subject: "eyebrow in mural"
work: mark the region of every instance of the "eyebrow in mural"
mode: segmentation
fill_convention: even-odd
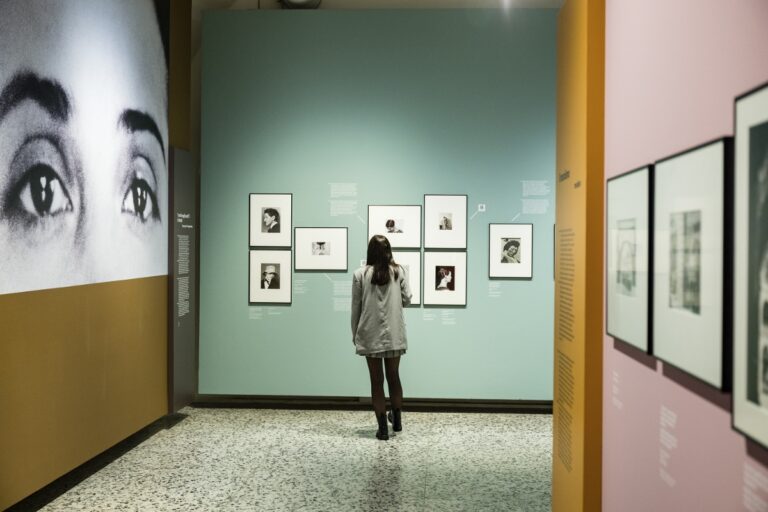
[[[165,159],[165,145],[161,134],[157,124],[151,116],[143,112],[131,109],[126,109],[121,115],[119,121],[119,125],[127,130],[131,133],[138,131],[146,131],[153,135],[160,145],[162,150],[164,161]]]
[[[0,94],[0,120],[4,119],[8,112],[26,100],[32,100],[41,106],[50,116],[59,121],[65,121],[69,118],[70,106],[68,95],[58,82],[40,77],[31,72],[20,72],[15,75],[4,88]]]

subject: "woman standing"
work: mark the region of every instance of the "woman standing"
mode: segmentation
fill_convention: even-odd
[[[389,389],[392,411],[389,415],[394,431],[401,431],[402,386],[399,377],[400,356],[406,353],[407,345],[403,308],[410,304],[411,294],[405,269],[395,263],[388,239],[381,235],[374,235],[369,242],[366,265],[355,271],[353,278],[351,320],[353,339],[357,354],[366,357],[370,377],[373,406],[378,422],[377,438],[384,441],[389,438],[383,385],[385,373]]]

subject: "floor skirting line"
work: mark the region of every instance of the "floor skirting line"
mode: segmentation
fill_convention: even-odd
[[[371,410],[371,397],[330,397],[308,396],[245,395],[196,395],[191,406],[206,408],[256,408],[310,410]],[[459,412],[537,414],[552,414],[552,400],[502,400],[458,399],[404,398],[403,405],[404,410],[416,412]]]

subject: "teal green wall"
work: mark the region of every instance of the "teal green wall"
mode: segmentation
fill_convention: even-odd
[[[367,204],[423,204],[423,193],[469,194],[470,216],[480,202],[488,208],[468,222],[468,306],[464,309],[413,308],[406,311],[410,351],[402,358],[401,371],[406,397],[552,400],[553,248],[554,196],[547,214],[520,214],[516,222],[534,222],[534,278],[529,281],[497,281],[501,297],[489,297],[487,242],[489,222],[511,222],[523,209],[521,180],[548,180],[554,190],[555,128],[556,9],[520,10],[259,11],[208,11],[203,20],[201,245],[199,390],[201,394],[368,396],[369,386],[365,361],[353,353],[348,312],[334,312],[334,281],[347,282],[365,254]],[[295,226],[349,226],[349,273],[294,273],[294,279],[306,280],[304,294],[294,293],[291,307],[252,308],[248,302],[248,192],[293,192]],[[358,216],[330,216],[329,185],[332,181],[358,183]],[[444,325],[444,314],[456,323]]]

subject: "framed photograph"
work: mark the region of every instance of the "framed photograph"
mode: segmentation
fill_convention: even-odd
[[[532,279],[533,248],[533,224],[498,224],[490,223],[489,228],[489,278]]]
[[[422,209],[421,205],[402,206],[368,205],[368,236],[366,243],[375,235],[383,235],[387,237],[393,249],[421,248],[421,213]]]
[[[424,252],[423,283],[423,305],[443,305],[466,306],[467,302],[467,252],[444,252]]]
[[[294,267],[295,271],[346,271],[348,267],[348,228],[321,228],[297,227],[294,234],[295,244],[294,250],[295,254]]]
[[[414,251],[393,251],[393,257],[396,263],[404,267],[408,276],[410,288],[412,293],[411,306],[417,306],[421,304],[421,253]]]
[[[735,104],[734,235],[733,358],[733,427],[768,448],[768,83],[764,85],[737,98]]]
[[[607,183],[606,242],[606,331],[608,335],[650,353],[652,345],[650,336],[651,306],[651,243],[650,235],[652,227],[650,195],[653,176],[653,166],[648,165],[609,179]]]
[[[291,247],[292,205],[292,194],[272,194],[250,193],[249,198],[249,247]]]
[[[424,195],[424,249],[467,249],[467,195]]]
[[[249,254],[249,304],[290,304],[292,300],[291,250],[258,250],[250,249]]]
[[[726,181],[732,177],[732,139],[726,138],[702,145],[657,162],[654,167],[653,242],[653,354],[660,359],[681,369],[723,391],[731,385],[725,375],[729,333],[726,329],[726,308],[730,307],[730,245],[728,241],[731,231],[727,221],[731,200],[728,195],[731,188]]]

